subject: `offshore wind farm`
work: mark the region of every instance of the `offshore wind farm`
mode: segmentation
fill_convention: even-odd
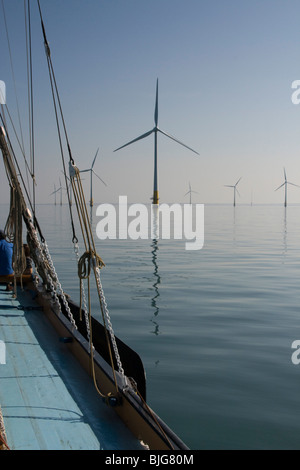
[[[284,182],[274,190],[277,191],[283,187],[284,187],[284,207],[288,207],[287,188],[289,184],[300,189],[300,185],[287,181],[286,171],[284,167]],[[90,199],[89,204],[92,208],[94,204],[93,193],[93,186],[92,173],[94,173],[101,181],[105,186],[107,186],[105,182],[93,171],[93,165],[95,160],[94,158],[92,166],[90,169],[80,170],[80,172],[91,172],[90,181]],[[233,188],[233,206],[236,207],[237,203],[237,195],[241,196],[238,190],[237,186],[242,178],[241,176],[234,185],[224,185],[224,187]],[[60,196],[60,205],[64,204],[63,203],[63,194],[62,192],[63,188],[61,182],[57,190],[54,183],[54,191],[50,195],[54,195],[54,206],[57,202],[56,196],[58,192]],[[189,181],[189,190],[184,194],[184,198],[189,195],[189,204],[192,204],[192,194],[200,194],[198,191],[192,190],[191,184]],[[241,203],[243,205],[247,204],[253,205],[253,190],[251,190],[251,194],[250,199]],[[153,202],[155,197],[150,197],[153,204],[157,205],[159,201]],[[71,187],[69,187],[70,196],[72,201],[72,196]],[[202,201],[198,198],[198,204]],[[180,198],[177,202],[181,202]],[[68,180],[70,178],[66,177]]]
[[[183,0],[123,1],[40,0],[47,18],[53,60],[59,65],[58,79],[72,153],[81,173],[91,231],[97,235],[99,208],[115,210],[122,194],[133,208],[147,209],[157,230],[144,237],[95,237],[95,246],[104,263],[101,275],[108,305],[117,331],[140,354],[147,371],[147,400],[192,449],[300,449],[299,394],[300,341],[299,336],[300,190],[300,109],[291,98],[294,89],[291,85],[300,75],[298,57],[300,4],[296,1],[292,8],[283,0],[223,1]],[[75,240],[69,222],[70,213],[66,197],[67,171],[60,182],[59,146],[53,143],[54,116],[49,111],[49,98],[44,89],[44,47],[33,49],[40,68],[33,76],[43,99],[35,101],[36,128],[36,154],[41,165],[36,170],[37,212],[59,275],[69,296],[79,304],[83,300],[78,289],[77,258],[85,250],[82,242],[70,249]],[[179,237],[170,231],[170,240],[159,235],[163,224],[157,216],[165,203],[175,204],[188,213],[204,204],[203,243],[199,249],[187,250]],[[88,422],[84,413],[65,414],[62,402],[49,413],[49,406],[32,408],[30,418],[36,427],[55,426],[56,414],[69,426]],[[128,233],[142,234],[140,214],[128,211],[127,202],[119,205],[119,218],[104,217],[120,228],[120,219],[128,221]],[[5,0],[8,16],[17,20],[11,45],[14,52],[25,45],[19,40],[23,24],[14,12],[20,0]],[[17,115],[9,77],[10,57],[3,52],[0,79],[7,82],[7,108]],[[24,425],[23,408],[3,407],[4,418]],[[9,211],[7,186],[0,184],[0,216],[4,224]],[[96,295],[89,297],[91,311],[100,318]],[[27,310],[28,323],[40,318],[40,311]],[[16,68],[17,86],[25,88],[24,76]],[[58,345],[63,360],[63,347],[73,345],[64,336]],[[1,364],[0,374],[7,383],[12,378]],[[11,318],[12,306],[3,315],[5,325]],[[146,126],[154,108],[154,127]],[[194,217],[184,236],[193,231]],[[168,133],[160,129],[160,123],[165,123]],[[25,382],[34,377],[22,374]],[[27,347],[36,349],[35,341]]]
[[[158,79],[157,77],[156,84],[154,119],[154,127],[148,131],[142,134],[130,141],[114,150],[113,152],[116,152],[153,134],[154,134],[154,167],[153,190],[153,195],[150,199],[152,200],[152,204],[157,205],[159,204],[158,173],[158,133],[160,133],[196,154],[199,155],[199,152],[188,146],[170,134],[158,127]],[[89,204],[92,208],[94,204],[93,191],[93,173],[106,187],[107,185],[99,175],[94,170],[95,162],[100,148],[98,148],[94,157],[91,167],[80,171],[81,173],[90,172],[90,199]],[[299,186],[288,181],[287,182],[286,171],[284,167],[284,182],[274,191],[276,191],[284,186],[284,206],[287,207],[287,188],[288,184],[298,187]],[[234,185],[224,185],[224,187],[228,187],[233,189],[233,206],[237,206],[237,195],[241,196],[237,187],[242,177],[240,177]],[[52,192],[51,195],[55,194],[55,205],[56,203],[56,193],[60,192],[60,206],[62,203],[62,191],[63,189],[60,181],[60,187]],[[199,194],[197,191],[192,191],[190,181],[189,184],[189,191],[184,194],[184,197],[188,195],[190,196],[190,205],[192,202],[192,193]],[[251,189],[251,197],[250,204],[253,205],[253,189]],[[250,202],[242,202],[246,204]],[[201,163],[205,166],[204,162]]]
[[[64,43],[60,82],[61,97],[70,110],[68,118],[76,132],[72,136],[80,169],[90,168],[89,157],[100,144],[102,156],[100,176],[109,183],[109,188],[93,185],[93,201],[117,202],[119,194],[126,194],[131,201],[149,201],[149,190],[153,194],[153,142],[150,137],[117,153],[113,151],[132,134],[140,135],[153,106],[153,85],[159,76],[159,113],[160,123],[166,125],[166,130],[199,152],[200,157],[193,159],[183,152],[183,147],[167,139],[159,138],[159,188],[161,201],[178,201],[185,194],[188,181],[192,180],[202,194],[192,199],[205,203],[231,204],[232,196],[229,191],[224,191],[224,185],[236,173],[244,175],[241,204],[249,202],[252,187],[255,193],[255,204],[282,204],[282,193],[273,189],[279,186],[278,175],[284,165],[296,181],[300,173],[299,152],[300,145],[299,126],[299,105],[292,102],[293,84],[300,76],[295,60],[297,53],[297,29],[296,20],[284,3],[258,2],[217,1],[215,8],[201,1],[191,0],[188,8],[180,1],[159,3],[159,16],[149,6],[134,0],[134,7],[128,8],[119,0],[115,9],[102,3],[91,3],[89,10],[79,3],[73,8],[69,0],[60,6],[60,18],[53,34],[55,48]],[[43,145],[43,166],[38,175],[36,190],[40,201],[47,203],[55,181],[57,187],[56,169],[59,163],[57,150],[53,145],[53,126],[49,114],[46,133],[40,132],[39,121],[35,128],[37,151]],[[11,42],[11,51],[16,56],[21,54],[25,45],[20,41],[24,24],[19,17],[15,18],[16,0],[7,4],[7,21],[16,20],[16,30]],[[6,83],[7,103],[13,116],[18,112],[11,83],[10,56],[4,52],[2,57],[1,80]],[[43,100],[35,100],[35,116],[45,116],[48,96],[42,84],[48,78],[42,68],[33,77],[41,88]],[[16,59],[13,66],[18,87],[27,80]],[[57,0],[44,3],[49,18],[57,16]],[[44,53],[43,47],[35,46],[35,60],[42,64]],[[299,203],[297,191],[289,191],[289,204]],[[98,49],[87,47],[86,30],[92,43],[101,45]],[[71,100],[69,89],[75,90],[76,100]],[[5,191],[0,188],[0,199],[6,201]],[[79,35],[76,26],[79,20],[82,27]],[[113,35],[115,41],[106,41]],[[87,192],[91,190],[86,181]]]

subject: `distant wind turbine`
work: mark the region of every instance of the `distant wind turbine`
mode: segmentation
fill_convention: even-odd
[[[54,193],[55,206],[56,204],[56,192],[57,194],[58,190],[56,190],[56,187],[54,183],[54,191],[49,195],[53,195]]]
[[[163,134],[181,145],[187,148],[193,152],[199,155],[199,153],[194,150],[181,142],[174,137],[159,128],[158,127],[158,80],[157,78],[156,87],[156,96],[154,117],[155,127],[151,130],[120,147],[113,151],[117,151],[125,147],[154,133],[154,184],[153,197],[152,204],[159,204],[158,178],[157,157],[158,156],[157,149],[157,133],[159,132]]]
[[[98,148],[93,161],[92,164],[91,168],[85,170],[81,170],[80,173],[86,172],[90,172],[90,179],[91,177],[90,184],[90,207],[94,206],[93,205],[93,182],[92,178],[93,174],[106,186],[107,186],[105,182],[97,175],[93,169],[95,162],[99,149],[100,148]]]
[[[49,195],[55,194],[55,206],[56,204],[56,193],[59,192],[60,192],[60,205],[62,205],[62,189],[63,189],[61,184],[61,180],[59,179],[60,186],[56,191],[55,186],[54,184],[54,191]]]
[[[298,187],[300,187],[300,186],[297,185],[287,181],[286,172],[284,167],[284,176],[285,180],[283,184],[282,184],[276,189],[274,190],[276,191],[282,187],[285,186],[285,194],[284,207],[287,207],[287,186],[288,184]]]
[[[191,200],[191,194],[194,193],[199,194],[198,192],[194,191],[191,189],[191,185],[189,181],[189,190],[184,196],[188,195],[189,193],[190,195],[190,204],[192,203]]]
[[[236,206],[236,192],[240,195],[237,189],[237,186],[242,177],[240,177],[238,181],[237,181],[235,185],[224,185],[225,187],[229,187],[234,188],[234,199],[233,206]]]

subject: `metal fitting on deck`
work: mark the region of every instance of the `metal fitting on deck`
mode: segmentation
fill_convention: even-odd
[[[120,406],[122,403],[122,397],[119,395],[114,395],[110,392],[103,400],[107,405],[113,407]]]

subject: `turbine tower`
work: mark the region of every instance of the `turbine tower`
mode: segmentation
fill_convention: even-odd
[[[297,185],[287,181],[286,172],[284,167],[284,176],[285,180],[283,184],[282,184],[276,189],[274,190],[276,191],[282,187],[285,186],[285,192],[284,207],[287,207],[287,186],[288,184],[298,187],[300,187],[300,186]]]
[[[199,194],[198,192],[194,191],[191,189],[191,185],[189,181],[189,191],[183,196],[185,196],[189,194],[190,194],[190,204],[192,204],[191,199],[191,194],[194,193]]]
[[[238,189],[237,191],[237,186],[240,180],[241,180],[241,176],[238,181],[237,181],[235,185],[224,185],[225,187],[229,187],[234,188],[234,200],[233,205],[235,208],[236,204],[236,191],[239,195]]]
[[[181,142],[174,137],[162,130],[158,126],[158,80],[157,78],[156,87],[156,97],[155,104],[154,121],[155,125],[154,128],[131,141],[113,151],[117,151],[125,147],[154,133],[154,180],[153,199],[152,203],[157,205],[159,202],[158,179],[158,170],[157,159],[158,155],[157,148],[157,133],[159,132],[163,134],[181,145],[187,148],[193,152],[199,155],[199,153],[194,150]]]
[[[55,200],[54,204],[56,205],[56,192],[57,194],[58,190],[56,190],[56,187],[54,183],[54,191],[49,195],[53,195],[54,193],[54,200]]]
[[[105,182],[97,175],[93,169],[95,162],[99,149],[100,148],[98,148],[93,161],[92,164],[91,168],[83,170],[80,171],[80,173],[86,172],[90,172],[90,207],[93,207],[93,179],[92,181],[93,174],[106,186],[107,186]]]
[[[56,193],[60,192],[60,205],[62,205],[62,189],[64,189],[61,184],[61,180],[59,179],[60,187],[57,189],[56,189],[54,184],[54,191],[49,195],[51,195],[55,194],[55,204],[56,206]]]
[[[61,179],[59,178],[60,187],[59,187],[57,191],[60,191],[60,204],[62,207],[62,192],[63,188],[61,184]]]

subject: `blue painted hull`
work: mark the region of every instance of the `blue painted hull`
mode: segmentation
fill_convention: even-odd
[[[181,441],[145,403],[143,395],[124,385],[121,377],[117,374],[120,401],[116,407],[107,406],[97,392],[92,379],[91,359],[88,340],[73,327],[65,315],[55,313],[51,306],[48,294],[44,292],[42,287],[36,291],[31,284],[31,293],[19,292],[17,299],[12,299],[12,292],[6,292],[0,285],[0,338],[6,345],[6,363],[0,366],[0,401],[7,433],[8,445],[14,449],[140,449],[145,449],[140,440],[151,449],[159,450],[188,449]],[[95,351],[94,356],[95,379],[104,394],[116,394],[114,376],[110,365],[99,352]],[[125,355],[129,353],[129,360],[137,360],[137,365],[143,375],[143,369],[135,352],[118,340],[118,345],[126,363]],[[77,306],[71,306],[75,315]]]

